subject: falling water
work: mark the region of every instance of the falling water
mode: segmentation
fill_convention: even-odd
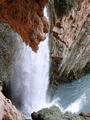
[[[40,43],[39,47],[39,51],[38,49],[37,53],[33,52],[29,46],[27,46],[24,44],[20,46],[20,51],[19,51],[15,61],[13,67],[11,78],[11,83],[12,99],[13,103],[22,111],[27,118],[30,117],[31,112],[39,110],[44,107],[45,107],[46,103],[46,95],[48,86],[49,68],[49,52],[48,39],[48,35],[46,39],[46,40]],[[17,39],[19,39],[18,37],[17,35]],[[46,11],[45,14],[46,16]]]
[[[69,111],[73,113],[77,113],[84,109],[84,106],[86,106],[85,109],[87,109],[87,112],[90,107],[89,103],[88,101],[86,105],[86,101],[87,96],[90,92],[90,90],[87,83],[88,81],[88,79],[82,81],[77,81],[71,84],[66,85],[62,85],[56,92],[51,103],[47,103],[46,98],[47,91],[48,87],[49,71],[49,52],[48,39],[48,35],[46,39],[46,40],[40,43],[39,48],[40,49],[36,52],[38,53],[33,52],[31,48],[30,47],[25,45],[24,43],[20,44],[18,49],[14,56],[14,60],[15,60],[12,65],[11,74],[11,87],[12,101],[16,106],[25,116],[25,117],[30,118],[32,112],[40,110],[41,108],[48,107],[54,105],[58,106],[63,112]],[[17,39],[19,39],[18,41],[21,39],[17,34]],[[46,16],[46,11],[45,14]]]

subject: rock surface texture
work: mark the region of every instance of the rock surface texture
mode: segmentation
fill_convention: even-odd
[[[33,112],[31,115],[33,120],[90,120],[90,113],[86,114],[88,113],[82,113],[79,115],[74,114],[67,112],[63,114],[59,109],[58,107],[52,106],[53,107],[43,109],[37,112]]]
[[[16,55],[20,50],[20,44],[22,47],[23,42],[18,39],[20,38],[17,38],[17,34],[12,31],[10,27],[6,24],[0,21],[0,120],[23,120],[23,118],[20,113],[12,104],[10,100],[6,99],[6,97],[10,98],[10,88],[9,83],[11,78],[10,77],[10,73],[12,70],[12,61],[13,63],[16,57]],[[1,92],[1,87],[2,85],[2,89],[3,95]]]
[[[19,33],[25,42],[31,46],[34,51],[36,51],[38,46],[39,42],[45,39],[45,33],[49,32],[48,31],[48,24],[47,20],[44,16],[43,11],[45,6],[48,1],[49,0],[0,0],[0,19],[4,21],[10,25],[13,29],[15,32]]]
[[[0,91],[0,120],[24,120],[23,116],[21,114],[15,107],[16,106],[13,106],[10,100],[4,97],[4,96]]]
[[[78,79],[82,76],[88,74],[86,73],[90,73],[90,0],[76,0],[73,7],[68,13],[69,14],[64,14],[64,15],[59,17],[55,11],[55,9],[54,5],[55,1],[53,0],[48,3],[53,5],[53,9],[49,6],[51,26],[50,38],[51,40],[50,44],[51,48],[51,70],[50,74],[51,78],[51,86],[54,87],[58,85],[58,83],[66,82],[70,82],[73,80]],[[59,12],[59,9],[58,10]]]
[[[21,40],[20,36],[17,35],[17,33],[13,32],[11,28],[6,24],[0,21],[0,86],[2,86],[2,90],[5,96],[7,97],[11,96],[10,95],[8,87],[9,89],[9,83],[11,79],[11,73],[13,70],[12,71],[13,66],[13,62],[15,61],[17,54],[21,49],[20,45],[21,46],[23,45],[23,41]]]

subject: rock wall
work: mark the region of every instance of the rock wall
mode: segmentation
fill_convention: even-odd
[[[7,83],[9,79],[9,72],[10,68],[9,70],[11,64],[12,58],[12,56],[15,51],[15,48],[16,50],[18,46],[17,42],[18,44],[17,40],[16,33],[14,33],[8,25],[3,23],[3,22],[0,21],[0,85],[2,86],[4,82]]]
[[[14,57],[15,59],[16,55],[19,51],[20,48],[21,50],[20,45],[22,45],[23,42],[19,40],[18,41],[17,34],[14,32],[13,32],[11,28],[6,24],[0,21],[0,86],[4,87],[3,88],[3,91],[6,96],[9,97],[10,93],[8,95],[8,90],[7,89],[9,84],[11,71],[12,65],[12,64],[15,60]]]
[[[43,10],[45,6],[48,1],[49,0],[0,0],[0,19],[4,21],[10,25],[13,29],[15,32],[19,33],[25,42],[25,43],[30,45],[34,51],[36,51],[38,47],[39,42],[45,39],[45,33],[49,32],[48,31],[48,23],[46,18],[44,17]]]
[[[90,73],[90,0],[77,0],[74,2],[73,3],[72,8],[66,13],[64,10],[65,7],[63,7],[63,11],[61,11],[62,7],[60,4],[58,9],[55,8],[55,3],[57,4],[55,0],[53,0],[49,2],[49,12],[51,24],[50,25],[50,38],[51,56],[51,61],[50,80],[50,84],[52,88],[54,88],[58,86],[58,84],[65,82],[70,82],[73,80],[78,79],[84,75],[85,75],[88,73]],[[56,14],[59,12],[64,12],[62,16],[62,14]],[[50,8],[50,4],[54,5],[52,6],[54,7]],[[70,5],[70,3],[64,5]],[[65,0],[63,1],[65,2],[66,0]],[[70,1],[68,0],[66,1]],[[58,2],[60,2],[59,0]]]
[[[1,92],[0,90],[0,120],[24,120],[24,118],[21,114],[15,107],[16,106],[13,106],[10,100],[4,97],[4,96]]]
[[[11,72],[12,70],[12,66],[14,61],[17,54],[20,50],[21,49],[20,46],[22,46],[23,42],[23,41],[18,40],[17,35],[17,33],[13,32],[11,28],[6,24],[0,21],[0,120],[23,120],[23,118],[20,113],[15,107],[15,106],[12,105],[10,100],[8,99],[6,99],[6,97],[8,98],[12,97],[10,95],[10,88],[9,83],[11,78],[10,77]],[[1,92],[2,90],[3,94]]]

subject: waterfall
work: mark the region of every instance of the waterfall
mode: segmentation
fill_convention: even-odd
[[[40,43],[39,47],[39,51],[38,49],[37,53],[33,52],[31,48],[23,43],[23,45],[20,45],[20,50],[19,50],[12,67],[11,84],[11,88],[12,100],[13,102],[21,112],[23,112],[26,117],[29,118],[32,112],[40,110],[40,109],[45,107],[46,103],[46,95],[48,86],[49,68],[49,51],[48,40],[48,36],[47,34],[46,40]],[[18,37],[17,35],[17,39],[21,39]],[[45,14],[46,16],[46,12],[45,10]]]

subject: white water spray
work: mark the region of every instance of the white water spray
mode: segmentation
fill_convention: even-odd
[[[55,98],[51,103],[47,103],[46,98],[47,91],[48,87],[49,71],[49,49],[48,42],[48,38],[47,36],[46,40],[40,43],[38,52],[36,53],[32,51],[30,47],[25,45],[26,44],[20,45],[20,47],[18,53],[15,58],[16,59],[12,66],[11,83],[12,99],[13,103],[17,106],[20,111],[22,111],[27,118],[30,118],[31,114],[33,111],[37,111],[41,109],[42,108],[49,107],[55,105],[60,108],[61,111],[64,112],[69,111],[73,113],[75,113],[79,112],[83,105],[81,104],[86,102],[86,97],[85,95],[79,96],[81,97],[77,99],[72,103],[67,106],[68,107],[64,109],[62,105],[59,103],[60,99],[56,97]],[[45,16],[47,16],[46,12],[45,11]],[[19,39],[20,39],[18,36],[16,37]]]
[[[79,112],[82,108],[86,102],[86,95],[84,94],[82,95],[76,100],[67,107],[64,111],[64,112],[68,111],[72,113],[79,113]]]
[[[13,103],[23,112],[26,117],[30,117],[30,116],[33,111],[37,111],[46,106],[46,96],[48,87],[49,67],[49,51],[48,40],[48,36],[45,41],[41,42],[39,46],[39,51],[38,49],[37,53],[33,52],[30,47],[23,44],[22,49],[21,48],[20,53],[17,57],[15,62],[13,66],[13,70],[11,79],[11,83],[12,99]],[[46,12],[45,10],[45,14],[46,16]]]
[[[61,85],[58,89],[53,97],[53,101],[54,101],[56,100],[55,104],[57,104],[61,111],[65,113],[66,112],[68,111],[72,113],[77,113],[77,114],[81,112],[89,112],[90,110],[90,101],[89,103],[90,99],[89,95],[90,93],[90,75],[87,75],[83,77],[80,80],[74,81],[71,83]]]

